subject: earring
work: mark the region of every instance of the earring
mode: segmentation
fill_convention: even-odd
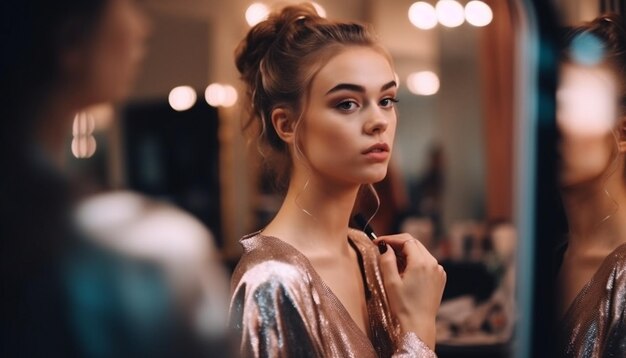
[[[310,217],[315,220],[317,220],[317,218],[308,210],[303,207],[300,202],[301,195],[306,191],[309,185],[309,179],[307,179],[304,185],[302,190],[296,195],[295,202],[298,207],[303,212]]]
[[[95,138],[93,134],[95,127],[95,121],[93,115],[87,112],[78,112],[74,118],[72,131],[73,137],[71,148],[73,155],[77,158],[90,158],[95,152],[97,147]]]

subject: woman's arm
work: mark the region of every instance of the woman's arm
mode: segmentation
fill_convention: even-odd
[[[272,262],[258,264],[243,275],[234,292],[230,310],[230,326],[237,346],[235,350],[243,357],[322,357],[321,348],[319,341],[317,324],[315,320],[308,317],[305,308],[314,306],[305,282],[297,269],[288,264]]]

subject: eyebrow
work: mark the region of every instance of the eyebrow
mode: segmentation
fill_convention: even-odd
[[[349,90],[351,91],[365,93],[366,91],[364,86],[354,84],[346,83],[340,83],[329,90],[326,94],[326,95],[342,90]],[[384,91],[388,89],[393,87],[397,87],[397,83],[396,82],[392,80],[381,87],[381,91]]]

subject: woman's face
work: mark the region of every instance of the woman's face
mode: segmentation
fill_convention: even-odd
[[[102,102],[121,100],[127,97],[134,82],[139,66],[144,54],[144,43],[148,33],[148,22],[134,0],[108,0],[93,35],[83,46],[81,59],[83,63],[78,66],[81,73],[83,91],[80,92],[86,97],[82,100],[86,105]]]
[[[573,64],[564,64],[561,68],[561,81],[557,95],[557,122],[561,135],[560,152],[561,156],[560,181],[562,186],[566,188],[597,181],[609,172],[615,159],[617,147],[613,131],[617,125],[618,113],[618,86],[613,73],[607,66],[585,66]]]
[[[393,69],[385,56],[370,47],[349,47],[330,59],[317,74],[312,81],[307,105],[299,131],[302,149],[314,174],[320,175],[323,179],[344,184],[360,184],[377,182],[385,177],[393,143],[397,120],[395,106],[397,86]]]

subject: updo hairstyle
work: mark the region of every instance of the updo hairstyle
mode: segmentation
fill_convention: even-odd
[[[295,114],[294,133],[297,142],[297,125],[306,107],[306,100],[311,83],[317,72],[334,56],[347,46],[367,46],[379,50],[389,59],[387,52],[380,46],[375,38],[365,26],[360,24],[331,21],[319,16],[311,4],[305,3],[299,5],[286,7],[281,11],[270,14],[267,20],[260,22],[251,29],[236,49],[236,65],[246,86],[250,115],[244,123],[243,130],[250,130],[257,139],[260,152],[265,158],[266,164],[275,172],[278,186],[284,189],[288,181],[292,166],[289,148],[278,135],[271,121],[271,112],[277,108],[284,108]]]

